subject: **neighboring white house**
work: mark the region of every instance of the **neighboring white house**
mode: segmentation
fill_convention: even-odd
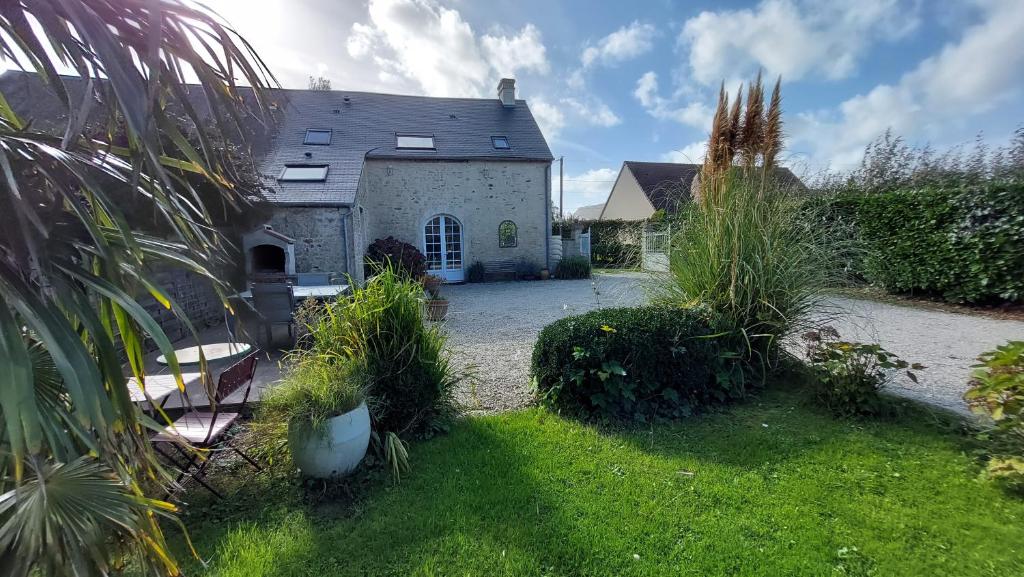
[[[670,215],[689,202],[693,195],[694,187],[698,186],[701,165],[695,164],[625,161],[622,166],[598,220],[618,220],[637,221],[649,219],[659,209]],[[799,179],[787,168],[775,168],[777,178],[794,186],[805,188]]]
[[[451,282],[463,281],[466,268],[474,262],[490,263],[527,260],[549,269],[550,216],[551,152],[525,100],[515,100],[514,79],[501,79],[495,99],[439,98],[340,91],[285,90],[282,105],[283,116],[275,139],[260,167],[269,187],[273,214],[269,223],[273,230],[295,239],[295,271],[347,272],[361,279],[363,253],[372,241],[390,236],[417,246],[426,255],[429,270]]]
[[[603,203],[591,205],[583,206],[576,209],[573,213],[573,217],[579,221],[588,222],[599,220],[606,204]]]

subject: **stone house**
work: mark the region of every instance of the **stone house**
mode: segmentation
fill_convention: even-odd
[[[502,79],[494,99],[424,97],[343,91],[280,90],[281,117],[275,137],[259,166],[269,192],[273,215],[263,229],[253,231],[245,240],[249,268],[294,273],[315,272],[348,273],[358,280],[363,276],[363,256],[368,245],[378,238],[393,237],[418,247],[427,257],[429,271],[451,282],[463,281],[466,268],[477,260],[485,265],[525,260],[550,268],[549,256],[551,152],[525,100],[516,100],[514,80]],[[266,244],[255,241],[273,234]]]
[[[360,92],[276,89],[268,91],[277,122],[271,131],[255,120],[242,137],[254,159],[271,206],[269,222],[241,236],[246,271],[294,274],[323,272],[363,279],[363,254],[372,241],[390,236],[414,245],[427,256],[430,271],[453,283],[465,279],[465,269],[474,262],[506,264],[524,260],[552,269],[550,228],[551,152],[525,100],[515,99],[515,80],[501,79],[494,98],[440,98]],[[14,110],[37,125],[60,132],[68,111],[36,74],[9,70],[0,76],[0,87]],[[62,78],[76,103],[81,101],[87,86],[76,77]],[[209,114],[201,91],[188,92],[190,103],[202,115]],[[243,88],[242,98],[252,98]]]

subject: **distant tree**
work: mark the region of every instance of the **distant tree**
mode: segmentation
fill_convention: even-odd
[[[310,76],[309,81],[308,88],[311,90],[319,90],[328,91],[332,89],[330,79],[322,76]]]

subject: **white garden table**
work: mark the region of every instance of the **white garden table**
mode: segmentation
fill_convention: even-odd
[[[349,285],[313,285],[307,286],[297,285],[292,287],[294,297],[297,301],[306,298],[325,299],[332,298],[349,291]],[[238,293],[238,296],[247,300],[252,298],[251,290],[247,290]]]
[[[248,343],[234,342],[219,342],[179,349],[174,352],[180,365],[192,365],[200,363],[200,349],[208,362],[221,360],[244,356],[252,350],[252,346]],[[164,354],[157,357],[158,364],[167,365],[167,360]]]

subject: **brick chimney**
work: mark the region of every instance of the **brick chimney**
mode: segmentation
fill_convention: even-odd
[[[515,79],[503,78],[498,82],[497,91],[498,97],[504,107],[510,108],[516,106],[515,95]]]

